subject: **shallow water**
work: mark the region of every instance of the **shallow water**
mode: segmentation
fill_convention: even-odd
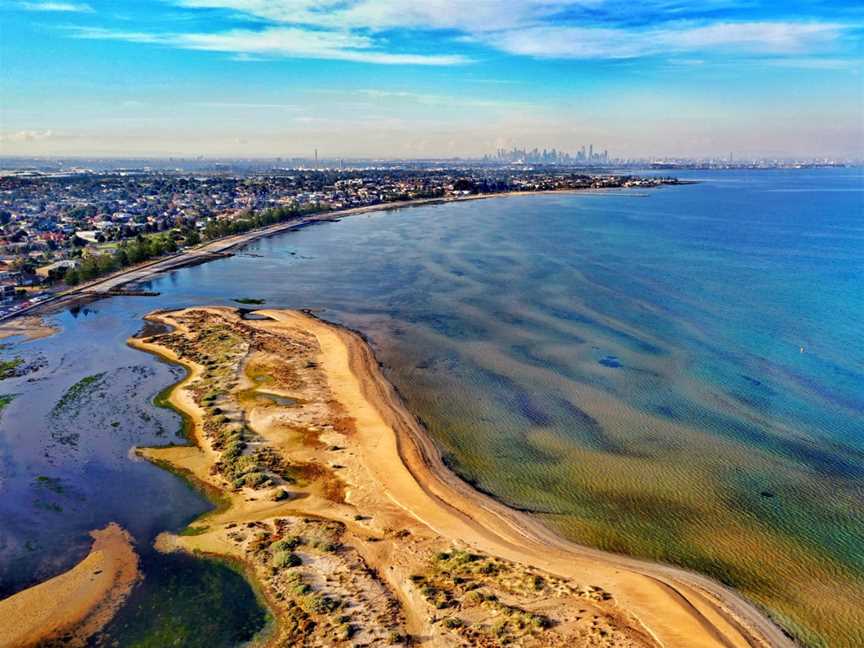
[[[178,421],[147,406],[148,399],[173,379],[171,369],[123,345],[150,309],[209,303],[230,304],[238,294],[266,301],[267,307],[323,308],[319,315],[357,328],[369,337],[390,377],[448,455],[449,464],[480,487],[541,517],[576,541],[692,567],[737,587],[811,645],[864,645],[864,514],[864,429],[864,348],[859,339],[864,306],[864,197],[860,170],[695,173],[704,183],[639,193],[513,197],[357,216],[256,242],[249,249],[262,257],[235,257],[177,271],[150,283],[161,297],[104,299],[76,315],[59,315],[62,335],[5,350],[4,358],[25,350],[46,356],[44,382],[6,381],[0,393],[21,393],[0,418],[3,496],[0,554],[0,592],[59,569],[46,550],[66,546],[85,551],[84,531],[117,518],[143,543],[161,528],[177,528],[204,504],[171,476],[127,458],[128,445],[170,438]],[[50,411],[69,384],[98,372],[110,372],[111,396],[88,404],[86,420],[51,423]],[[64,507],[63,514],[39,508],[33,479],[56,474],[82,489],[87,505]],[[56,443],[77,429],[77,451]],[[49,544],[24,551],[27,540],[37,535]],[[96,498],[107,483],[115,497]],[[147,377],[130,371],[133,366],[147,367]],[[125,411],[119,431],[110,424]]]

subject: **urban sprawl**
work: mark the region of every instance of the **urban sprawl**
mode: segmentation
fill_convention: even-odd
[[[95,171],[81,168],[58,171],[16,170],[0,177],[0,318],[16,314],[39,304],[68,289],[156,257],[178,254],[203,242],[316,213],[424,199],[452,199],[482,194],[647,186],[678,182],[668,178],[586,173],[576,169],[415,169],[276,169],[263,173],[192,173],[184,171],[144,170]]]

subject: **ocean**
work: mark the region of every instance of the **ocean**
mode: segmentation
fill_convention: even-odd
[[[262,627],[266,620],[251,590],[229,566],[186,559],[181,587],[161,556],[147,548],[159,530],[178,530],[209,505],[177,478],[133,457],[130,446],[176,441],[179,420],[150,401],[177,377],[176,370],[124,346],[149,310],[200,304],[232,304],[235,298],[265,299],[267,307],[307,308],[364,333],[410,409],[422,419],[453,469],[477,487],[537,517],[577,542],[691,568],[737,588],[803,643],[813,646],[864,646],[864,343],[864,174],[858,169],[681,172],[696,183],[644,190],[506,197],[359,215],[254,242],[234,257],[172,272],[146,285],[160,297],[112,298],[54,316],[63,333],[43,341],[10,344],[2,358],[27,357],[37,368],[30,376],[0,382],[0,394],[18,394],[0,417],[0,597],[67,568],[87,553],[87,531],[114,520],[131,529],[150,577],[106,633],[123,644],[177,635],[201,620],[203,606],[231,592],[247,612],[209,623],[198,645],[234,645]],[[102,375],[98,388],[73,407],[56,405],[77,380]],[[159,613],[174,604],[170,620]]]

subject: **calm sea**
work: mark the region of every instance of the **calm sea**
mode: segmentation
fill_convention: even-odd
[[[0,419],[0,597],[67,567],[87,551],[86,531],[116,519],[133,532],[152,576],[108,632],[123,643],[179,635],[202,618],[201,607],[230,594],[249,603],[245,613],[209,625],[200,640],[210,646],[236,644],[265,623],[248,587],[227,567],[188,560],[174,566],[147,548],[156,532],[180,528],[208,505],[173,476],[129,457],[130,446],[175,441],[179,423],[171,413],[152,407],[151,397],[177,377],[173,369],[124,346],[149,309],[265,298],[268,306],[322,309],[321,315],[365,332],[411,409],[423,419],[453,468],[483,490],[541,517],[559,532],[579,542],[690,567],[738,588],[804,642],[816,646],[864,646],[864,342],[864,176],[859,169],[690,172],[698,184],[643,191],[510,197],[357,216],[256,242],[232,258],[174,272],[151,283],[159,298],[114,298],[54,318],[64,332],[44,341],[13,344],[2,357],[26,356],[40,367],[26,378],[0,383],[0,393],[19,394]],[[76,407],[55,407],[67,389],[84,376],[105,375]]]

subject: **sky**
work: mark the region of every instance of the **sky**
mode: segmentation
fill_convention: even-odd
[[[311,157],[316,148],[322,158],[481,156],[502,147],[555,148],[571,153],[588,144],[622,158],[655,156],[820,157],[864,159],[864,2],[850,0],[377,0],[0,0],[0,155],[45,156],[116,156]]]

